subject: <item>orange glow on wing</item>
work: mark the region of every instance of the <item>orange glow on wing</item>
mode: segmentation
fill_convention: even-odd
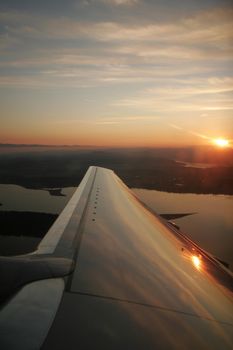
[[[196,256],[197,255],[192,255],[191,258],[193,265],[198,269],[200,269],[201,265],[201,261],[200,257]]]

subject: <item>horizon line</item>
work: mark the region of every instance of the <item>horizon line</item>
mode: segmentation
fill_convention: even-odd
[[[109,148],[126,149],[136,149],[141,148],[141,149],[145,148],[150,149],[158,148],[156,149],[179,148],[187,148],[208,147],[214,147],[211,145],[205,145],[201,144],[191,145],[184,145],[170,146],[172,145],[164,146],[151,146],[147,145],[143,146],[142,145],[138,146],[123,146],[111,145],[113,146],[107,145],[87,145],[71,144],[73,145],[65,144],[36,144],[16,143],[0,143],[0,147],[33,147],[37,148],[41,147],[56,148],[85,148],[106,148],[111,149]]]

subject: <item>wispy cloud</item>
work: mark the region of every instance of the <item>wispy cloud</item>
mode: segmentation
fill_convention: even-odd
[[[197,136],[205,140],[213,141],[211,140],[213,139],[203,134],[192,131],[189,131],[189,133],[195,136]]]
[[[130,98],[122,99],[116,102],[116,105],[121,106],[151,110],[164,111],[194,111],[217,110],[231,110],[233,107],[232,101],[233,83],[233,78],[229,77],[217,78],[212,77],[207,79],[199,78],[193,78],[185,80],[177,79],[173,80],[163,81],[164,87],[155,87],[146,89],[137,94],[137,96]]]
[[[21,35],[28,37],[38,37],[66,39],[77,39],[81,37],[103,41],[126,41],[137,42],[141,40],[150,42],[166,43],[187,44],[190,46],[191,41],[193,46],[197,44],[200,48],[201,44],[215,45],[223,49],[227,45],[232,46],[231,40],[233,37],[233,25],[232,23],[233,9],[216,9],[211,11],[201,12],[194,16],[177,20],[169,23],[154,23],[149,21],[142,24],[135,22],[130,24],[112,21],[91,22],[86,20],[75,20],[64,16],[56,18],[37,15],[32,17],[30,14],[18,12],[4,12],[0,14],[0,21],[8,27],[7,29],[9,33]],[[130,0],[102,0],[117,4],[132,4],[136,1]]]
[[[170,126],[170,127],[179,131],[184,134],[189,134],[195,136],[204,140],[212,142],[213,140],[214,139],[210,137],[199,132],[197,132],[190,130],[187,129],[182,127],[175,124],[173,124],[169,123],[168,126]]]
[[[143,0],[84,0],[80,1],[80,0],[77,3],[77,7],[78,5],[79,7],[81,2],[81,6],[86,6],[99,5],[101,4],[113,6],[132,6],[136,4],[137,4]]]
[[[140,0],[98,0],[94,2],[101,2],[108,5],[121,6],[131,6],[136,4],[139,3]]]
[[[48,86],[55,85],[60,78],[64,78],[64,87],[70,82],[70,86],[88,86],[110,84],[157,82],[159,78],[166,79],[193,74],[209,74],[216,71],[216,66],[223,69],[229,65],[233,54],[233,25],[232,20],[233,10],[216,9],[208,12],[203,12],[171,22],[151,23],[125,23],[110,21],[93,22],[64,17],[49,17],[38,15],[32,16],[28,13],[14,12],[1,12],[0,20],[4,27],[3,33],[0,39],[0,49],[1,53],[0,66],[6,71],[12,69],[24,69],[31,68],[24,77],[16,71],[14,77],[4,75],[1,80],[1,85],[21,85],[31,85]],[[202,89],[196,90],[196,94],[207,93]],[[67,47],[67,42],[72,41],[72,47]],[[16,51],[17,55],[11,56],[12,49]],[[190,88],[190,93],[194,94],[194,89]],[[43,77],[38,77],[39,70]],[[188,94],[187,87],[184,94]],[[166,91],[171,96],[171,91]],[[86,44],[82,45],[84,39]],[[27,40],[28,45],[24,47]],[[183,93],[182,88],[179,93]]]
[[[145,115],[137,116],[133,115],[135,116],[114,117],[114,116],[110,118],[102,118],[97,120],[96,123],[99,124],[121,124],[122,126],[122,123],[133,123],[133,124],[137,123],[141,123],[154,122],[160,119],[160,117],[153,115],[155,116],[149,116]]]
[[[177,130],[183,130],[183,128],[181,128],[181,127],[174,124],[169,123],[168,125],[173,128]]]

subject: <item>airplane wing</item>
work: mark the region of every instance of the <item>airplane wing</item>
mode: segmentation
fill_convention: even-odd
[[[174,227],[167,225],[165,220],[149,211],[111,170],[91,166],[70,201],[39,245],[36,252],[25,256],[0,258],[0,273],[2,284],[0,288],[0,294],[2,305],[0,312],[0,349],[9,349],[111,349],[233,349],[233,304],[232,299],[233,283],[232,274],[210,255],[205,252]]]

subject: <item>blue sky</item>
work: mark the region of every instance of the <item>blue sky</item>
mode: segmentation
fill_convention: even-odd
[[[233,23],[233,8],[230,1],[173,1],[123,0],[43,1],[8,1],[1,1],[0,10],[0,83],[1,123],[0,142],[115,145],[148,146],[201,144],[210,142],[212,138],[221,137],[233,139],[233,105],[232,100],[233,82],[232,65]]]

